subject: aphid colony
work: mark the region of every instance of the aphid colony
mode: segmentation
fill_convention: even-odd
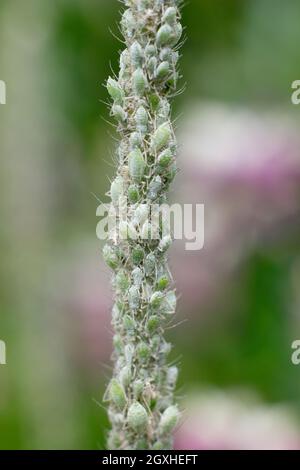
[[[175,47],[182,35],[182,27],[179,21],[179,13],[176,0],[125,0],[127,8],[122,15],[121,26],[127,47],[120,55],[120,71],[118,79],[108,78],[107,89],[112,101],[111,114],[116,120],[121,139],[118,151],[119,164],[117,174],[111,184],[110,193],[112,204],[117,207],[122,201],[129,205],[127,209],[127,220],[120,222],[119,233],[124,235],[108,243],[103,250],[104,259],[113,272],[113,285],[116,296],[112,314],[112,322],[114,329],[114,375],[108,386],[105,398],[109,403],[109,416],[112,426],[108,446],[112,449],[167,449],[172,447],[172,432],[178,423],[179,413],[173,397],[178,373],[176,366],[169,366],[167,357],[172,347],[164,338],[164,329],[171,323],[176,307],[176,297],[167,263],[167,251],[171,243],[171,236],[155,239],[129,236],[141,222],[145,233],[147,227],[142,208],[152,204],[165,202],[168,189],[176,173],[176,142],[170,116],[171,112],[169,100],[175,90],[178,78],[177,65],[179,55]]]

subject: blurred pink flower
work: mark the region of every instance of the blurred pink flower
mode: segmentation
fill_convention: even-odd
[[[236,108],[231,108],[220,105],[201,106],[201,111],[196,111],[186,120],[181,137],[182,149],[178,159],[181,170],[178,176],[176,199],[183,203],[203,203],[205,207],[205,243],[203,251],[189,252],[184,250],[182,243],[176,242],[173,259],[174,275],[183,298],[182,303],[190,309],[215,299],[219,289],[232,274],[237,266],[247,258],[255,246],[267,240],[268,243],[289,233],[295,225],[299,227],[300,161],[300,139],[297,123],[287,117],[280,117],[274,114],[258,113]]]
[[[212,390],[206,393],[199,394],[187,402],[188,406],[186,413],[186,419],[176,433],[175,446],[177,450],[285,450],[300,449],[300,430],[295,420],[291,410],[281,405],[268,405],[259,403],[256,399],[248,395],[235,393],[231,394]]]

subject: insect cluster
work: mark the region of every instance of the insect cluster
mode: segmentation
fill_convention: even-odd
[[[118,168],[116,178],[111,182],[110,195],[112,203],[116,208],[126,205],[126,218],[119,217],[118,234],[112,233],[110,242],[103,248],[103,255],[107,264],[113,271],[113,285],[115,292],[115,302],[112,313],[112,322],[114,329],[114,372],[104,397],[109,403],[109,416],[112,428],[109,435],[108,448],[113,449],[168,449],[172,447],[172,432],[179,421],[179,411],[174,402],[174,391],[178,373],[177,366],[168,366],[168,355],[172,347],[164,338],[165,327],[171,322],[176,308],[176,297],[167,263],[167,252],[172,240],[169,234],[163,236],[158,223],[158,239],[149,237],[149,216],[152,204],[165,204],[169,186],[177,172],[175,159],[177,147],[171,120],[170,98],[174,94],[178,78],[177,64],[179,57],[177,49],[182,33],[177,0],[126,0],[121,22],[121,27],[126,46],[120,57],[120,70],[118,78],[108,78],[107,89],[112,101],[111,114],[116,120],[121,139],[118,149]]]

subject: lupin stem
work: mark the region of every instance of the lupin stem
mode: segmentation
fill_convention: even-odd
[[[178,77],[177,64],[179,55],[176,48],[182,35],[178,0],[125,0],[125,10],[122,16],[121,26],[126,46],[120,57],[120,71],[118,79],[108,78],[107,88],[113,102],[110,113],[116,118],[121,139],[118,151],[119,164],[116,177],[111,185],[110,194],[113,207],[125,201],[127,208],[127,219],[119,220],[118,231],[110,234],[110,240],[103,251],[105,261],[113,270],[113,284],[115,291],[115,302],[112,315],[112,322],[114,329],[114,373],[104,398],[109,402],[109,416],[112,427],[107,446],[111,449],[172,449],[172,434],[179,420],[179,412],[174,400],[174,390],[178,372],[176,366],[169,366],[167,357],[172,346],[164,339],[164,327],[169,324],[176,307],[176,298],[167,264],[167,251],[171,243],[170,235],[163,235],[160,229],[158,240],[145,237],[149,230],[147,215],[151,205],[165,203],[168,189],[176,173],[176,163],[175,158],[177,147],[172,125],[169,98],[174,94]]]

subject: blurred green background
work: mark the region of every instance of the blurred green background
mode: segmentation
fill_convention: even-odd
[[[113,167],[113,132],[108,124],[107,93],[103,85],[110,72],[118,69],[118,54],[123,45],[109,31],[119,36],[118,26],[120,3],[116,0],[0,0],[0,78],[7,84],[7,104],[0,107],[0,202],[1,218],[0,241],[0,338],[7,344],[7,366],[0,366],[0,449],[103,449],[108,422],[101,401],[110,371],[111,330],[109,324],[109,310],[112,304],[108,273],[101,263],[101,244],[95,236],[97,200],[105,200]],[[299,181],[300,159],[284,176],[293,178],[293,197],[289,191],[283,214],[258,235],[244,256],[238,255],[234,268],[211,280],[212,292],[203,299],[196,267],[192,274],[187,263],[185,274],[187,285],[190,275],[195,295],[192,303],[185,302],[190,292],[183,286],[177,321],[189,320],[167,333],[174,344],[173,359],[180,362],[179,397],[183,399],[193,390],[208,386],[224,390],[239,386],[254,390],[265,403],[286,403],[298,416],[300,405],[300,368],[291,363],[291,342],[300,337],[299,306],[300,253],[299,220],[299,193],[296,188]],[[226,0],[189,0],[182,11],[187,39],[182,49],[181,68],[187,90],[174,101],[174,115],[181,115],[177,127],[183,126],[192,109],[202,111],[209,102],[249,109],[256,113],[270,112],[299,124],[300,109],[290,104],[291,83],[299,78],[300,4],[298,0]],[[278,184],[274,190],[279,198],[290,189],[290,182],[287,178],[287,186]],[[178,181],[184,180],[190,185],[184,162]],[[246,196],[251,199],[256,186],[247,185]],[[184,197],[174,187],[173,199]],[[197,254],[197,263],[201,267],[203,252]],[[300,156],[296,137],[294,154]],[[244,231],[238,224],[236,229],[242,238]],[[175,266],[179,247],[173,254]],[[277,135],[275,130],[269,134],[271,140]],[[208,204],[206,211],[214,210],[213,204]],[[190,255],[181,252],[182,259]]]

